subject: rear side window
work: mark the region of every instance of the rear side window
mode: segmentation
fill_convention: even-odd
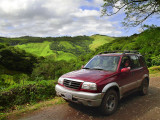
[[[137,56],[133,55],[130,56],[131,62],[131,69],[135,69],[140,67],[140,64]]]
[[[144,58],[145,57],[139,56],[139,59],[141,66],[147,66]]]

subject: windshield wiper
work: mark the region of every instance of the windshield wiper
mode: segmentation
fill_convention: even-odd
[[[98,70],[103,70],[105,69],[99,68],[93,68],[91,69]]]
[[[91,69],[86,67],[84,68],[81,69]]]

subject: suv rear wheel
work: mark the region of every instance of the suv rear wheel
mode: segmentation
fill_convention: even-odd
[[[100,107],[102,114],[107,115],[109,115],[115,112],[117,108],[118,104],[118,96],[116,91],[112,89],[108,91],[107,91],[104,97]]]
[[[141,86],[140,91],[141,96],[142,95],[146,95],[148,92],[149,83],[147,79],[144,79]]]

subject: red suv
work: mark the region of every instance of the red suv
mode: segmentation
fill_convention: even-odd
[[[135,91],[139,91],[142,95],[146,95],[148,91],[149,81],[149,72],[146,65],[143,57],[139,53],[128,51],[129,52],[117,53],[113,53],[104,52],[97,55],[92,58],[81,70],[73,71],[63,75],[59,78],[58,83],[55,88],[56,90],[57,95],[62,97],[66,100],[78,103],[82,103],[83,105],[90,106],[99,106],[99,107],[103,114],[107,115],[111,114],[115,112],[117,108],[118,102],[121,98]]]

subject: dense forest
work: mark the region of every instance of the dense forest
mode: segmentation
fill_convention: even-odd
[[[114,38],[106,36],[96,35],[93,36],[61,37],[54,38],[50,37],[45,38],[33,37],[28,36],[17,38],[8,38],[0,37],[0,110],[6,110],[9,108],[13,108],[17,105],[34,102],[51,98],[55,97],[55,92],[54,87],[57,82],[57,79],[63,74],[73,70],[80,69],[82,65],[86,64],[88,60],[97,54],[104,51],[125,50],[136,50],[140,52],[144,56],[147,63],[148,67],[160,65],[160,27],[156,28],[150,28],[146,30],[140,34],[135,34],[129,37],[120,37]],[[43,54],[39,53],[43,51]],[[56,59],[59,57],[61,59]],[[70,57],[70,59],[66,58]]]
[[[135,34],[129,37],[124,37],[118,38],[115,40],[107,44],[103,45],[96,50],[97,53],[103,51],[123,50],[136,50],[144,56],[146,60],[148,67],[158,65],[160,65],[160,27],[158,28],[151,28],[144,31],[143,33],[139,34]]]

